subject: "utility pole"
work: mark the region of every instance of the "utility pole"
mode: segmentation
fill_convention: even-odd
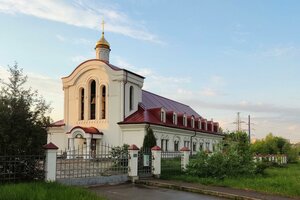
[[[241,120],[240,116],[240,112],[237,112],[237,117],[236,122],[233,122],[233,124],[236,124],[236,129],[238,132],[242,131],[242,123],[246,123],[245,122]]]

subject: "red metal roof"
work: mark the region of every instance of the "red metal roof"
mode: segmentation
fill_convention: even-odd
[[[64,120],[61,120],[57,121],[53,123],[50,124],[49,127],[60,127],[65,125]]]
[[[77,126],[73,127],[70,131],[70,132],[66,133],[68,134],[71,133],[74,129],[78,128],[82,129],[85,133],[93,134],[97,134],[102,135],[104,134],[97,129],[98,128],[92,127],[86,127]]]
[[[199,129],[199,126],[197,124],[199,118],[204,123],[208,122],[212,127],[212,122],[202,118],[199,114],[190,107],[186,105],[164,97],[142,90],[142,101],[139,105],[138,109],[136,112],[129,116],[123,121],[117,124],[136,124],[145,123],[164,126],[194,131],[199,131],[207,133],[216,134],[220,134],[217,129],[219,128],[217,127],[213,129],[211,126],[209,130]],[[166,112],[166,122],[162,122],[160,117],[162,107]],[[177,124],[174,124],[173,121],[172,112],[177,113]],[[187,115],[187,126],[183,126],[183,115]],[[194,125],[195,123],[194,129],[191,125],[191,121],[192,115],[194,118]],[[213,123],[214,125],[218,126],[218,123]]]
[[[167,111],[173,111],[177,113],[177,114],[182,113],[186,113],[187,117],[188,116],[200,117],[200,115],[190,107],[189,106],[173,100],[163,97],[147,91],[143,90],[142,91],[142,103],[145,109],[159,108],[163,108]]]

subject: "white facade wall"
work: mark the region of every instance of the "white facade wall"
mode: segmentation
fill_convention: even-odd
[[[96,60],[91,60],[82,64],[73,71],[71,75],[62,79],[64,92],[64,119],[65,127],[56,133],[52,140],[60,149],[68,149],[68,141],[66,133],[76,126],[89,127],[94,127],[103,133],[103,141],[112,145],[117,146],[122,145],[123,143],[122,133],[117,123],[124,120],[124,106],[125,104],[125,112],[128,115],[137,110],[138,103],[141,101],[141,89],[143,85],[143,78],[134,75],[123,70],[116,71],[112,69],[103,62]],[[96,118],[92,120],[89,119],[90,113],[90,83],[92,80],[96,80]],[[101,93],[100,89],[101,85],[106,85],[106,118],[101,120]],[[134,103],[134,109],[129,113],[128,102],[126,99],[124,104],[124,84],[125,82],[125,99],[129,98],[129,88],[132,84],[135,88]],[[84,120],[80,120],[80,88],[84,88]],[[49,132],[53,132],[55,128],[50,128]]]
[[[194,131],[172,128],[163,126],[153,125],[149,125],[152,129],[157,140],[157,146],[161,146],[161,139],[168,140],[168,151],[174,151],[174,142],[179,140],[179,151],[184,145],[184,141],[191,141],[191,137],[192,135],[192,141],[196,143],[196,150],[199,151],[201,141],[203,144],[203,151],[205,151],[205,142],[209,142],[210,145],[208,150],[212,152],[213,148],[212,143],[218,144],[223,140],[223,136],[218,135],[214,135],[200,132],[197,132],[195,137],[194,135]],[[148,124],[127,124],[125,125],[120,125],[123,133],[123,138],[124,138],[123,142],[127,144],[135,144],[140,148],[143,144],[143,140],[149,126]],[[189,147],[191,149],[191,142]]]

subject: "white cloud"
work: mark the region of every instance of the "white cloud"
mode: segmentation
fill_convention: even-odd
[[[83,38],[67,38],[59,34],[56,34],[55,36],[59,41],[64,42],[65,42],[78,45],[87,45],[89,46],[94,43],[95,42],[93,42],[90,40]]]
[[[8,14],[23,14],[54,21],[76,26],[99,30],[102,19],[103,18],[108,22],[104,29],[107,31],[117,33],[136,39],[158,43],[162,43],[157,36],[151,33],[144,27],[143,23],[130,19],[125,13],[113,6],[106,4],[100,3],[97,1],[73,1],[51,0],[29,0],[25,1],[15,0],[0,0],[0,12]]]
[[[204,96],[211,96],[209,97],[216,96],[217,95],[216,91],[215,91],[211,88],[206,88],[208,87],[204,88],[203,88],[201,92],[200,90],[200,94]]]
[[[300,49],[297,48],[293,46],[276,46],[271,48],[263,50],[260,54],[263,56],[268,57],[284,57],[289,56],[287,57],[294,56],[299,56],[300,54]]]

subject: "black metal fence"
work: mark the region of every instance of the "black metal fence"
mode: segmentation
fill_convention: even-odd
[[[179,175],[183,173],[182,171],[181,162],[181,153],[179,152],[169,152],[163,151],[161,154],[161,177],[164,178],[171,177],[169,176]]]
[[[119,147],[113,147],[107,144],[104,144],[99,147],[98,151],[92,151],[88,154],[84,149],[86,148],[79,148],[72,152],[62,152],[58,153],[57,164],[56,178],[60,179],[81,178],[88,177],[107,176],[123,174],[127,174],[128,170],[128,151]]]
[[[152,175],[152,156],[151,149],[149,148],[143,148],[139,150],[138,157],[138,174],[139,178],[144,178],[151,177]]]
[[[16,154],[16,155],[12,154],[8,155],[0,155],[0,183],[8,183],[25,182],[39,180],[44,180],[45,176],[45,154],[43,153],[39,155],[20,155]]]

